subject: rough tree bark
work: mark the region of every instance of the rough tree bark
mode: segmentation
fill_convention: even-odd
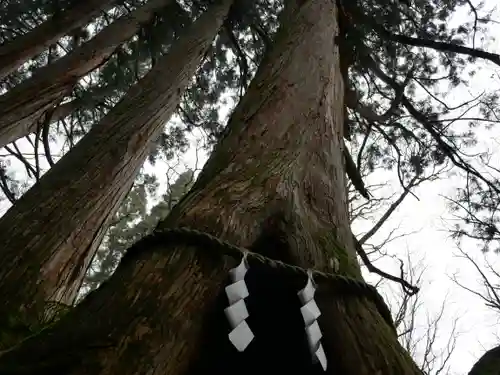
[[[174,225],[190,226],[265,255],[308,268],[330,271],[329,261],[333,254],[339,261],[341,274],[361,279],[347,216],[346,185],[342,164],[343,87],[334,37],[337,30],[335,2],[328,0],[300,0],[276,36],[274,46],[264,59],[246,94],[235,110],[228,124],[230,131],[216,148],[192,190],[157,229]],[[234,374],[323,373],[317,364],[313,366],[306,345],[296,292],[305,284],[305,279],[294,282],[273,269],[252,265],[247,281],[252,294],[248,301],[250,313],[249,324],[255,335],[255,340],[244,353],[236,353],[227,339],[228,329],[223,310],[227,305],[223,294],[228,268],[236,263],[220,256],[214,248],[192,244],[176,245],[159,241],[140,244],[124,258],[113,276],[52,328],[0,357],[0,372],[6,374],[19,364],[19,360],[30,353],[31,365],[25,368],[25,374],[35,374],[43,362],[52,375],[114,374],[129,375]],[[323,312],[320,322],[324,333],[323,342],[329,363],[327,373],[347,375],[409,375],[421,373],[398,343],[396,336],[369,300],[347,296],[323,284],[316,297]],[[343,251],[333,244],[336,240],[346,245]]]
[[[181,96],[214,38],[229,9],[232,0],[222,0],[219,5],[210,8],[175,42],[167,55],[136,85],[131,88],[123,100],[116,105],[77,145],[40,179],[0,220],[0,293],[6,300],[0,307],[0,322],[7,322],[9,317],[20,315],[24,321],[32,322],[47,300],[71,304],[74,300],[86,270],[109,222],[127,192],[150,150],[151,145],[158,137],[177,106]]]
[[[37,121],[44,112],[58,104],[73,88],[76,83],[84,76],[104,63],[120,45],[137,33],[141,25],[152,19],[156,11],[173,3],[173,0],[151,0],[143,6],[109,25],[89,41],[53,63],[37,70],[31,78],[18,85],[0,97],[0,148],[13,141],[36,131],[37,127]]]
[[[72,7],[61,14],[53,17],[29,32],[16,38],[10,42],[0,46],[0,81],[13,72],[29,59],[42,52],[49,46],[75,29],[85,25],[102,11],[111,6],[117,0],[89,0],[82,2],[78,2]]]

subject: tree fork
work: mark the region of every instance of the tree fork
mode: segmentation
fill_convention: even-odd
[[[170,216],[160,224],[158,230],[174,226],[192,227],[267,256],[307,268],[331,271],[330,260],[333,256],[339,260],[339,274],[362,279],[348,222],[344,174],[342,164],[343,84],[339,72],[338,51],[334,43],[336,11],[334,2],[327,0],[296,1],[294,11],[288,13],[271,49],[264,58],[252,83],[231,117],[227,136],[218,144],[190,193],[176,206]],[[228,305],[223,293],[228,271],[236,262],[227,260],[208,246],[174,245],[164,243],[148,246],[126,255],[113,276],[52,328],[0,357],[0,372],[7,375],[29,353],[34,368],[25,370],[25,374],[36,374],[36,364],[46,363],[52,374],[76,374],[171,375],[219,373],[230,374],[322,373],[318,366],[313,366],[305,340],[296,291],[306,283],[298,285],[265,267],[250,269],[247,283],[254,297],[249,298],[250,324],[257,337],[244,353],[236,353],[227,340],[228,329],[222,310]],[[347,375],[412,375],[421,373],[397,341],[397,337],[384,322],[372,303],[361,299],[342,297],[329,288],[322,287],[318,292],[317,300],[322,312],[320,323],[324,336],[322,341],[328,358],[328,373]],[[73,353],[72,359],[63,364],[59,359],[62,353]]]
[[[177,106],[181,96],[218,31],[229,10],[232,0],[221,0],[218,5],[212,7],[189,27],[173,44],[171,49],[139,83],[131,88],[123,99],[67,154],[46,173],[0,220],[0,293],[6,298],[0,309],[0,321],[4,324],[13,316],[31,323],[39,316],[47,301],[53,301],[72,304],[91,260],[113,215],[133,182],[138,171],[149,153],[150,147],[160,134]]]

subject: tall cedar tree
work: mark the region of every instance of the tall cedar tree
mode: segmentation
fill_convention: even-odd
[[[75,2],[72,7],[60,14],[55,15],[51,18],[26,34],[19,36],[11,42],[0,46],[0,80],[2,80],[18,68],[29,59],[42,52],[49,46],[55,43],[62,37],[69,34],[76,29],[84,26],[97,15],[111,6],[116,0],[89,0],[82,2]]]
[[[1,305],[0,321],[6,322],[14,316],[32,324],[43,309],[43,302],[54,301],[70,304],[74,301],[83,277],[108,225],[149,153],[152,143],[156,140],[179,103],[181,94],[189,83],[205,53],[214,39],[230,7],[232,0],[224,0],[218,5],[208,9],[173,45],[171,49],[141,81],[130,89],[125,98],[114,107],[78,144],[41,178],[0,220],[0,294],[6,296],[6,302]]]
[[[333,37],[337,31],[335,2],[328,0],[296,1],[283,19],[282,25],[245,95],[231,116],[226,137],[218,144],[192,190],[156,229],[187,225],[264,255],[308,268],[331,272],[330,258],[337,257],[342,275],[362,280],[349,226],[342,153],[343,121],[343,84],[339,66],[339,53]],[[229,268],[238,262],[221,257],[217,249],[191,243],[177,244],[161,241],[140,243],[123,258],[114,275],[55,325],[0,357],[0,374],[13,374],[20,370],[23,359],[29,355],[30,363],[22,368],[25,374],[37,374],[42,370],[55,375],[100,374],[230,374],[323,373],[319,365],[313,365],[306,341],[296,291],[305,285],[305,277],[296,280],[278,270],[253,264],[247,278],[251,296],[248,301],[250,316],[248,321],[256,337],[244,353],[237,353],[227,339],[228,329],[223,310],[227,305],[224,293]],[[348,294],[323,283],[316,297],[323,314],[319,320],[324,333],[323,342],[328,359],[327,373],[349,375],[412,375],[421,373],[398,342],[396,335],[370,300]]]
[[[147,213],[146,204],[147,196],[145,183],[135,185],[121,205],[100,246],[86,274],[79,294],[87,293],[97,288],[100,284],[111,276],[126,250],[141,238],[151,233],[160,220],[165,219],[172,208],[189,190],[194,182],[194,174],[192,170],[187,170],[179,175],[176,181],[170,185],[166,193],[162,196],[162,200]]]
[[[157,11],[173,3],[173,0],[151,0],[142,6],[112,23],[90,40],[58,60],[36,71],[33,76],[0,96],[0,147],[36,131],[37,127],[37,121],[45,112],[58,105],[65,96],[70,93],[76,84],[81,78],[101,65],[112,55],[116,48],[136,34],[142,25],[152,19]]]

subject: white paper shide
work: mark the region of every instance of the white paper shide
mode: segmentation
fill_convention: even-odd
[[[311,274],[309,273],[306,286],[297,293],[302,305],[301,310],[302,316],[304,320],[307,339],[313,356],[313,361],[319,361],[324,371],[326,371],[327,365],[326,356],[320,341],[322,337],[322,334],[319,326],[317,320],[321,313],[314,299],[314,296],[316,288]]]
[[[238,351],[243,352],[254,338],[254,335],[245,320],[249,315],[244,299],[249,296],[249,292],[245,283],[244,278],[248,269],[246,260],[245,256],[238,266],[230,270],[230,275],[233,282],[225,288],[226,294],[230,305],[224,311],[232,330],[229,334],[229,339]]]

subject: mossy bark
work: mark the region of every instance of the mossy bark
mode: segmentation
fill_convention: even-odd
[[[265,255],[307,268],[332,272],[330,258],[341,258],[339,273],[361,280],[347,215],[346,186],[342,163],[343,88],[334,37],[337,30],[335,2],[328,0],[291,1],[295,6],[276,36],[274,47],[268,52],[246,94],[235,110],[229,122],[229,132],[216,148],[192,190],[157,229],[174,225],[190,226]],[[167,244],[160,242],[141,245],[127,255],[109,281],[88,298],[49,332],[26,342],[18,348],[0,358],[0,372],[7,371],[26,353],[31,352],[32,369],[25,371],[31,375],[43,361],[52,374],[115,374],[130,375],[239,374],[324,373],[318,365],[313,365],[307,347],[296,292],[306,284],[281,276],[278,270],[256,265],[250,269],[247,282],[251,293],[248,302],[250,313],[249,323],[256,336],[245,353],[237,353],[226,338],[229,330],[222,311],[227,305],[224,292],[228,269],[237,263],[219,255],[217,249],[201,246]],[[327,373],[346,375],[412,375],[421,373],[399,343],[395,334],[383,320],[372,302],[358,296],[345,296],[323,284],[318,291],[317,300],[323,313],[319,321],[324,334],[323,342],[328,359]],[[63,363],[62,352],[69,360]]]
[[[16,38],[0,47],[0,81],[13,72],[29,59],[42,52],[52,44],[56,43],[60,38],[68,34],[75,29],[84,26],[101,12],[110,7],[117,0],[87,0],[83,2],[76,2],[74,6],[70,8],[61,14],[53,17],[27,33]]]
[[[136,175],[150,151],[150,147],[158,137],[177,106],[181,96],[214,38],[230,7],[232,0],[223,0],[220,5],[211,8],[190,26],[169,51],[147,75],[135,86],[131,88],[122,101],[115,106],[79,143],[52,168],[0,219],[0,295],[4,296],[0,309],[0,322],[7,321],[10,316],[18,316],[27,321],[33,321],[39,314],[47,300],[72,304],[80,287],[82,279],[109,222],[133,182]]]
[[[90,40],[63,57],[48,65],[35,71],[32,77],[0,96],[0,147],[36,131],[38,125],[37,122],[46,111],[59,104],[64,97],[71,92],[77,82],[84,76],[104,63],[120,45],[136,34],[141,26],[152,18],[156,11],[173,3],[173,0],[152,0],[138,9],[112,23]]]

